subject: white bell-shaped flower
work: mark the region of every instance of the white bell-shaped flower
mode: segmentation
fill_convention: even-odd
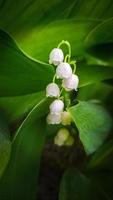
[[[67,79],[63,79],[62,81],[62,85],[65,89],[65,90],[69,91],[73,90],[77,91],[79,80],[78,76],[74,74],[73,73],[71,77]]]
[[[51,84],[47,85],[46,90],[46,96],[49,97],[59,97],[60,95],[60,90],[57,84],[55,83],[49,83]]]
[[[69,136],[70,133],[69,133],[68,129],[65,128],[61,128],[58,132],[54,139],[54,143],[59,146],[62,146],[65,142]]]
[[[49,113],[46,119],[47,123],[50,124],[54,125],[55,124],[60,124],[61,122],[61,113]]]
[[[57,78],[64,79],[65,78],[66,79],[71,77],[72,75],[72,70],[71,66],[67,63],[66,62],[62,62],[57,66],[56,70],[56,74]]]
[[[72,120],[69,112],[65,111],[63,113],[62,111],[61,118],[62,121],[60,122],[64,125],[70,125]]]
[[[53,101],[50,105],[50,112],[53,113],[58,113],[62,112],[64,108],[64,104],[62,100],[59,100],[57,99]]]
[[[64,57],[63,51],[59,48],[54,48],[50,53],[49,58],[49,62],[50,64],[54,64],[56,66],[61,62],[63,61]]]

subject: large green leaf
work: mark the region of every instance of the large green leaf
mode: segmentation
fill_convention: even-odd
[[[107,170],[102,171],[104,170],[102,170],[98,170],[100,171],[94,171],[91,173],[89,173],[90,178],[93,183],[97,186],[106,198],[104,199],[109,200],[112,200],[113,198],[113,191],[112,193],[113,187],[113,171]],[[101,198],[99,199],[103,199],[104,198]]]
[[[39,91],[43,89],[45,89],[46,85],[51,81],[53,73],[53,70],[51,66],[35,60],[33,60],[22,52],[18,47],[14,41],[8,34],[1,30],[0,31],[0,83],[1,81],[0,88],[0,96],[4,96],[19,95],[31,93]]]
[[[5,113],[7,116],[9,124],[10,123],[17,121],[20,119],[21,119],[26,116],[29,111],[39,102],[45,97],[45,92],[41,92],[43,91],[36,93],[28,95],[12,97],[1,97],[0,100],[0,107]]]
[[[113,150],[113,140],[110,140],[110,141],[106,143],[99,148],[97,152],[93,155],[88,164],[87,167],[88,170],[93,170],[102,169],[100,170],[104,169],[113,170],[113,156],[112,158]]]
[[[108,107],[110,105],[107,103],[109,97],[109,102],[110,100],[111,104],[110,102],[111,105],[113,102],[113,98],[110,98],[113,93],[113,86],[106,84],[102,82],[96,82],[98,83],[91,84],[81,88],[77,94],[77,99],[83,101],[89,101],[87,100],[97,101],[104,102],[104,105],[105,103]]]
[[[28,29],[33,29],[41,24],[41,26],[55,20],[75,17],[78,18],[88,18],[105,19],[109,18],[113,16],[113,12],[112,11],[113,9],[112,0],[101,0],[98,2],[95,0],[89,1],[91,0],[83,0],[85,1],[79,0],[69,0],[71,1],[65,0],[57,0],[51,1],[53,0],[47,1],[49,0],[43,0],[43,2],[40,0],[30,0],[29,2],[26,0],[24,2],[21,0],[18,2],[16,2],[12,0],[2,0],[0,3],[0,18],[2,19],[0,22],[0,26],[13,33],[17,35],[20,34],[26,33],[30,30]],[[20,33],[17,31],[21,29]]]
[[[104,195],[100,193],[98,189],[92,183],[89,178],[88,178],[80,172],[78,170],[74,169],[70,169],[65,172],[61,183],[59,196],[59,200],[92,200],[90,199],[95,200],[105,199],[107,200],[105,196],[104,198]]]
[[[81,87],[94,83],[109,79],[113,78],[113,68],[109,66],[96,65],[92,65],[84,64],[81,63],[77,65],[77,69],[76,72],[79,77],[80,80],[79,87]]]
[[[67,11],[64,15],[63,13],[66,9],[72,5],[73,1],[73,0],[67,1],[69,0],[50,0],[48,3],[48,0],[43,0],[43,2],[40,0],[29,0],[31,1],[25,0],[24,2],[21,0],[19,2],[15,2],[12,0],[4,0],[1,2],[0,9],[1,7],[0,18],[2,18],[2,20],[0,22],[0,26],[4,28],[12,33],[16,35],[26,33],[30,30],[28,29],[32,29],[38,26],[49,23],[49,22],[59,18],[62,17],[64,18],[67,17]],[[18,30],[21,30],[19,33]]]
[[[81,0],[75,1],[73,0],[73,5],[72,5],[69,17],[75,17],[73,16],[77,17],[86,18],[90,19],[88,18],[99,19],[107,19],[112,17],[113,15],[113,7],[112,0],[107,0],[109,1],[103,0],[98,0],[100,1],[95,0],[89,1],[91,0],[83,0],[85,1]]]
[[[110,65],[113,66],[113,18],[112,18],[108,20],[107,20],[100,24],[90,32],[85,41],[85,45],[87,49],[88,53],[89,53],[101,60]]]
[[[11,150],[11,146],[10,135],[8,127],[8,123],[3,113],[0,110],[0,178],[3,173],[7,165],[10,158]]]
[[[91,0],[93,1],[85,0],[84,2],[80,0],[73,0],[69,1],[65,0],[53,1],[49,1],[49,5],[46,0],[44,0],[43,3],[36,1],[28,4],[25,0],[24,4],[20,1],[18,6],[18,10],[16,7],[16,23],[12,23],[12,21],[15,17],[15,11],[12,12],[12,6],[11,5],[10,13],[11,18],[10,20],[6,18],[3,23],[1,21],[3,27],[15,36],[17,40],[21,45],[22,48],[28,53],[35,58],[40,59],[47,61],[48,59],[48,54],[51,48],[55,47],[59,41],[63,39],[67,39],[71,42],[73,49],[73,55],[79,57],[84,56],[81,54],[85,51],[80,48],[83,44],[83,40],[88,33],[101,21],[105,19],[109,18],[113,16],[113,11],[112,13],[113,8],[111,0],[106,1],[104,0],[100,0],[97,4],[97,0]],[[18,18],[18,12],[23,12],[26,8],[26,12]],[[3,14],[10,6],[6,4],[6,8],[4,5]],[[19,33],[18,31],[21,27],[21,31]],[[73,19],[73,18],[75,18],[75,23]],[[15,7],[14,3],[13,10]],[[43,10],[43,12],[40,11]],[[104,11],[107,10],[107,12]]]
[[[88,34],[95,26],[101,22],[101,20],[96,20],[84,19],[80,20],[74,19],[68,19],[66,20],[61,20],[53,22],[46,26],[41,30],[39,31],[38,27],[33,30],[32,29],[30,33],[28,33],[26,37],[22,39],[16,39],[20,42],[19,43],[23,50],[33,57],[47,62],[48,60],[48,56],[51,50],[52,49],[58,45],[62,40],[68,40],[70,43],[72,47],[72,56],[76,56],[75,57],[80,59],[81,58],[84,56],[84,49],[83,42],[85,38],[86,38]]]
[[[40,158],[44,143],[46,135],[45,132],[45,119],[43,119],[43,117],[46,113],[48,110],[49,105],[49,101],[46,99],[44,99],[34,107],[22,124],[18,130],[12,145],[12,152],[10,161],[6,171],[0,182],[0,196],[2,200],[21,200],[19,199],[35,200],[36,198],[37,187],[38,183],[37,181],[39,168],[40,166]]]
[[[2,20],[0,22],[0,26],[13,35],[21,45],[22,48],[32,56],[39,59],[43,59],[47,61],[48,59],[47,55],[49,50],[55,46],[59,40],[65,39],[69,39],[72,43],[74,39],[73,47],[76,51],[72,54],[81,56],[81,54],[78,47],[82,44],[81,35],[85,40],[84,34],[89,33],[94,27],[94,20],[97,20],[96,26],[100,21],[113,17],[113,9],[112,0],[100,0],[98,3],[97,0],[91,0],[93,1],[87,0],[83,1],[79,0],[56,0],[52,1],[44,0],[43,2],[40,0],[30,0],[29,2],[26,0],[24,2],[21,0],[17,3],[12,0],[2,0],[0,7],[1,9],[0,16]],[[77,24],[72,22],[74,17],[76,21],[77,19]],[[87,23],[92,24],[89,31],[89,27]],[[89,22],[82,22],[83,19],[87,21]],[[48,46],[48,52],[47,49],[47,44]],[[64,22],[61,20],[65,20]],[[49,24],[49,26],[45,26]],[[59,20],[59,22],[56,21]]]
[[[70,108],[69,111],[79,131],[80,140],[81,140],[84,146],[84,148],[87,153],[88,154],[92,153],[98,149],[102,144],[105,140],[109,133],[111,126],[111,119],[109,115],[103,107],[97,104],[92,103],[90,102],[80,101],[78,104]]]

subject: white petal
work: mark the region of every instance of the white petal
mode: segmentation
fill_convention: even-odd
[[[64,104],[62,100],[54,100],[50,105],[50,112],[53,113],[57,113],[62,112],[64,108]]]
[[[78,86],[79,80],[78,76],[74,74],[73,73],[71,77],[67,79],[63,79],[62,81],[62,85],[67,91],[76,90],[77,90]]]
[[[57,84],[55,83],[50,83],[46,88],[46,96],[49,97],[59,97],[60,95],[60,90]]]
[[[54,64],[56,66],[61,62],[63,61],[64,57],[63,51],[62,50],[58,48],[54,48],[50,53],[49,58],[49,62],[50,64]]]
[[[61,122],[61,113],[49,113],[46,119],[47,123],[50,124],[60,124]]]
[[[64,79],[62,78],[66,78],[66,79],[72,76],[72,70],[71,66],[67,63],[66,62],[62,62],[57,66],[56,70],[56,74],[57,78]]]

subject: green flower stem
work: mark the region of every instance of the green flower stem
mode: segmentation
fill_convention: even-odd
[[[55,83],[56,75],[56,73],[53,78],[53,83]]]
[[[64,62],[70,62],[70,55],[68,53],[65,57]]]
[[[65,91],[64,94],[64,98],[66,109],[67,110],[70,106],[71,102],[70,97],[70,92]]]
[[[62,47],[60,46],[64,44],[68,47],[69,52],[68,56],[70,60],[71,56],[71,47],[69,42],[67,41],[62,40],[57,47],[58,48]]]
[[[73,74],[75,74],[76,70],[76,61],[71,61],[70,64],[73,65],[74,69],[73,67]]]
[[[61,88],[60,95],[61,96],[63,92],[63,90],[65,89]]]

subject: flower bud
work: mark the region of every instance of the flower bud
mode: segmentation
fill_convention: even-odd
[[[56,70],[56,74],[57,78],[63,79],[64,77],[66,79],[72,76],[72,70],[71,66],[67,63],[66,62],[62,62],[57,66]]]
[[[60,124],[61,122],[61,113],[49,113],[46,119],[46,120],[48,124],[53,124],[51,125],[56,124]]]
[[[46,90],[46,96],[49,97],[59,97],[60,95],[60,90],[57,84],[55,83],[49,83],[51,84],[47,85]]]
[[[68,129],[64,128],[62,128],[58,131],[57,136],[61,141],[65,142],[67,139],[69,135],[69,133]]]
[[[58,132],[54,139],[54,143],[59,146],[65,145],[64,144],[65,142],[69,136],[69,132],[68,129],[62,128],[58,131]]]
[[[62,112],[64,108],[64,104],[62,100],[54,100],[50,105],[50,112],[53,113],[58,113]]]
[[[63,61],[64,57],[63,51],[62,50],[58,48],[54,48],[50,53],[49,58],[49,62],[50,64],[54,64],[56,66],[61,62]]]
[[[62,82],[62,86],[66,89],[64,90],[69,91],[73,90],[77,91],[79,80],[78,76],[74,74],[73,73],[71,77],[67,79],[63,79]]]
[[[62,111],[61,118],[61,123],[64,125],[70,125],[72,120],[71,119],[70,113],[66,111],[64,111],[63,113]]]
[[[63,146],[64,142],[59,139],[58,136],[55,136],[54,140],[54,144],[59,146]]]
[[[67,146],[72,146],[74,144],[74,140],[73,136],[69,135],[69,136],[66,141],[65,144]]]

